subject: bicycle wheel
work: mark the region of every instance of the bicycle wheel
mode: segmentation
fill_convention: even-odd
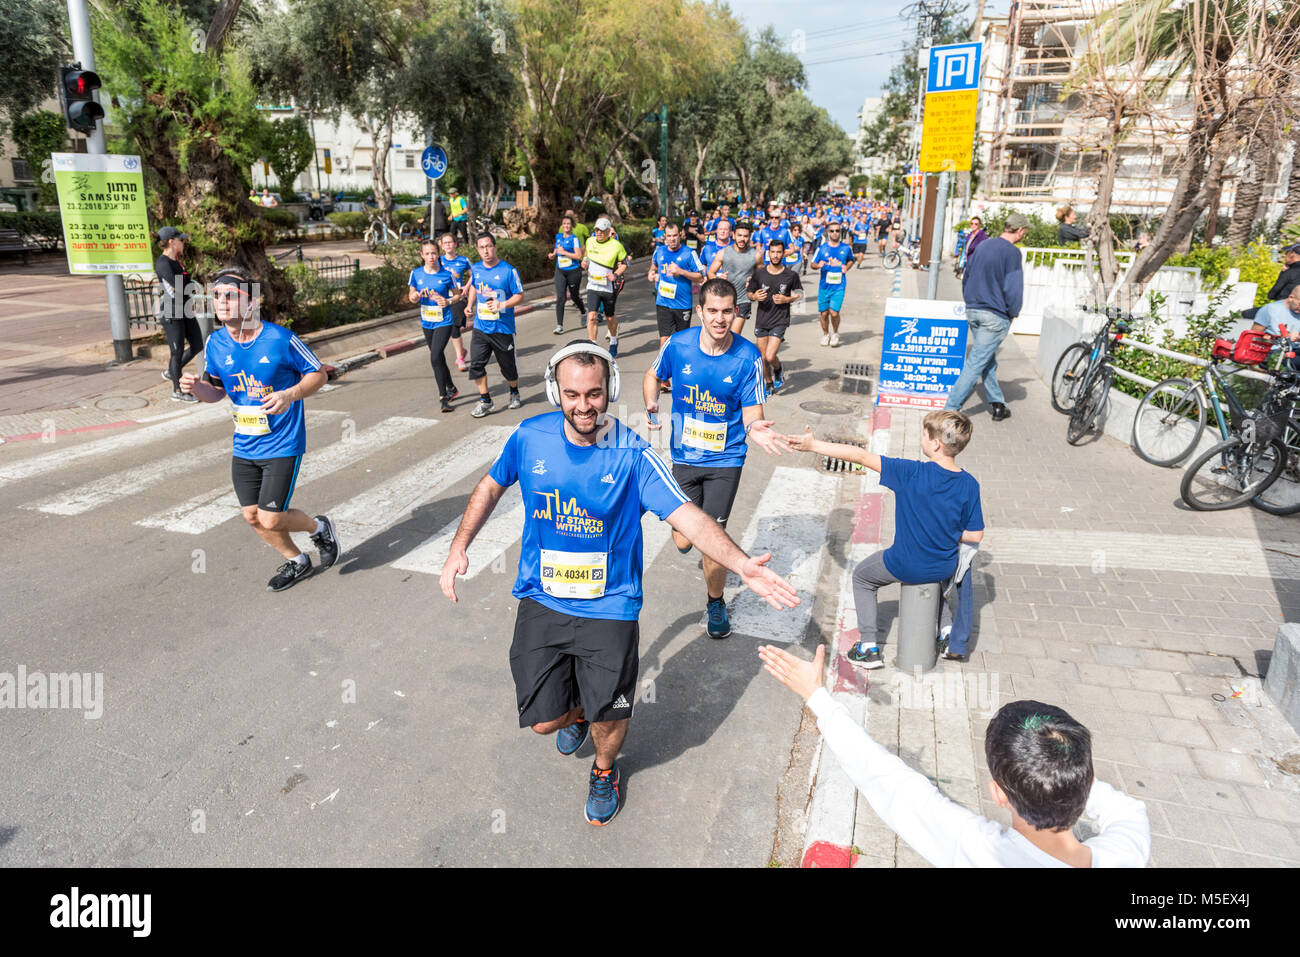
[[[1272,484],[1258,494],[1250,501],[1253,506],[1274,515],[1288,515],[1300,513],[1300,435],[1293,429],[1289,429],[1283,443],[1287,450],[1287,458],[1281,473]]]
[[[373,253],[376,251],[378,244],[377,231],[373,228],[368,228],[364,235],[364,242],[370,252]]]
[[[1107,366],[1096,372],[1091,379],[1085,379],[1070,415],[1067,431],[1067,442],[1072,445],[1077,445],[1092,427],[1105,404],[1113,375],[1113,371]]]
[[[1053,373],[1051,383],[1051,400],[1053,408],[1059,412],[1068,414],[1074,406],[1074,395],[1088,366],[1088,344],[1080,342],[1072,345],[1065,350],[1059,358]]]
[[[902,260],[901,255],[897,249],[887,251],[883,258],[883,264],[885,269],[894,269],[900,267]]]
[[[1154,465],[1164,467],[1174,466],[1194,451],[1205,428],[1206,410],[1200,399],[1196,384],[1184,378],[1170,378],[1157,383],[1141,400],[1134,419],[1131,443],[1134,449],[1141,458]]]
[[[1260,495],[1276,480],[1286,463],[1286,449],[1279,440],[1246,445],[1238,434],[1218,444],[1197,458],[1189,465],[1180,485],[1181,498],[1190,508],[1202,511],[1224,510],[1242,505]]]

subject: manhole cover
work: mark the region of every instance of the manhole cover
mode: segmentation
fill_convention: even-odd
[[[94,404],[96,408],[106,411],[125,411],[145,408],[150,404],[148,400],[139,396],[129,395],[131,396],[107,396],[97,400]]]
[[[801,409],[808,412],[825,415],[844,415],[853,414],[859,411],[859,407],[851,404],[822,401],[810,401],[799,404]]]

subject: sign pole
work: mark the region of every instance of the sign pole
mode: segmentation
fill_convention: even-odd
[[[123,281],[121,275],[106,275],[105,281],[111,332],[114,348],[114,364],[128,363],[133,359],[126,300]],[[67,0],[67,5],[74,58],[79,61],[85,70],[96,71],[88,12],[85,0]],[[87,153],[103,155],[107,153],[102,124],[96,123],[94,129],[87,137]]]
[[[949,187],[949,172],[942,172],[939,178],[933,219],[931,226],[931,245],[926,299],[933,300],[937,298],[939,274],[944,236],[945,209]]]

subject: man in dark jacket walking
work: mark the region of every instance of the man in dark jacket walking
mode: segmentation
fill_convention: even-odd
[[[948,397],[945,408],[959,410],[982,378],[993,420],[1000,421],[1010,416],[996,374],[996,353],[1021,308],[1023,300],[1023,273],[1021,253],[1015,246],[1028,232],[1029,222],[1023,214],[1013,213],[1007,217],[1001,236],[981,243],[979,256],[969,259],[963,282],[963,296],[969,328],[968,351],[963,369]]]

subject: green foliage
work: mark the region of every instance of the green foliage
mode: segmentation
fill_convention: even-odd
[[[335,212],[327,214],[328,221],[341,229],[345,230],[347,235],[353,237],[361,236],[367,227],[370,220],[370,214],[360,211],[354,212]]]
[[[0,84],[0,110],[16,118],[35,107],[48,97],[57,94],[58,68],[71,60],[66,8],[62,0],[5,0],[0,7],[0,63],[4,64],[4,82]]]
[[[1171,256],[1166,264],[1172,266],[1200,267],[1204,289],[1212,291],[1219,290],[1227,280],[1229,269],[1239,269],[1239,282],[1257,282],[1255,306],[1262,306],[1268,301],[1267,292],[1275,282],[1282,269],[1281,265],[1275,261],[1273,250],[1262,242],[1258,241],[1243,248],[1233,248],[1225,246],[1194,246],[1188,253]]]
[[[317,276],[307,264],[295,264],[286,269],[286,276],[293,285],[296,310],[293,320],[293,327],[301,333],[377,318],[400,311],[407,306],[405,298],[409,273],[387,265],[374,269],[356,271],[341,289],[333,287],[330,282]]]
[[[618,237],[631,257],[649,256],[653,243],[652,227],[630,225],[626,223],[618,227]]]
[[[57,250],[64,239],[60,212],[28,211],[26,212],[0,212],[0,228],[17,230],[25,241],[46,250]]]
[[[1255,305],[1262,306],[1268,301],[1267,292],[1276,281],[1283,267],[1275,261],[1273,251],[1262,242],[1255,242],[1239,253],[1233,262],[1233,266],[1240,270],[1240,281],[1258,283]]]
[[[1058,240],[1059,224],[1054,220],[1047,220],[1035,213],[1030,213],[1028,217],[1030,224],[1030,228],[1021,244],[1022,247],[1041,248],[1075,249],[1080,248],[1076,242],[1063,247]],[[1013,210],[1002,208],[986,211],[983,218],[985,232],[991,237],[1000,236],[1007,218]]]
[[[1151,314],[1125,338],[1161,347],[1168,350],[1205,359],[1210,358],[1215,337],[1223,337],[1234,323],[1233,315],[1225,315],[1223,307],[1229,290],[1221,289],[1210,299],[1207,311],[1188,317],[1186,334],[1177,337],[1157,311],[1164,297],[1152,292]],[[1183,361],[1134,349],[1121,348],[1117,351],[1114,362],[1117,367],[1157,382],[1172,377],[1198,378],[1201,368]],[[1116,376],[1113,387],[1124,393],[1140,399],[1150,387]],[[1206,333],[1211,338],[1201,338]]]
[[[300,174],[309,166],[314,156],[314,145],[306,118],[299,115],[267,123],[263,127],[259,145],[279,183],[282,200],[287,201],[292,198],[292,185]]]
[[[553,276],[555,267],[553,261],[547,259],[548,245],[535,240],[497,239],[498,258],[510,263],[519,271],[522,280],[526,283]],[[477,255],[470,255],[471,262],[478,261]]]
[[[298,217],[291,211],[276,207],[262,208],[260,212],[261,217],[279,229],[296,229],[299,224]]]
[[[415,240],[398,239],[383,246],[378,249],[385,265],[396,269],[408,276],[411,270],[422,265],[423,260],[420,253],[421,245],[419,241]]]
[[[57,191],[54,184],[41,181],[41,172],[50,159],[50,154],[62,150],[68,137],[64,116],[51,111],[37,111],[16,116],[12,124],[12,134],[16,144],[18,155],[26,161],[30,170],[39,183],[41,204],[50,205],[57,203]]]
[[[1166,265],[1178,267],[1193,267],[1201,269],[1202,286],[1208,290],[1218,290],[1226,280],[1228,271],[1231,267],[1232,250],[1225,246],[1214,246],[1196,245],[1188,252],[1172,256],[1167,260]]]
[[[403,272],[387,264],[374,269],[360,270],[350,279],[344,294],[346,299],[357,306],[368,317],[376,317],[392,313],[404,307],[404,298],[408,288],[409,271]]]

